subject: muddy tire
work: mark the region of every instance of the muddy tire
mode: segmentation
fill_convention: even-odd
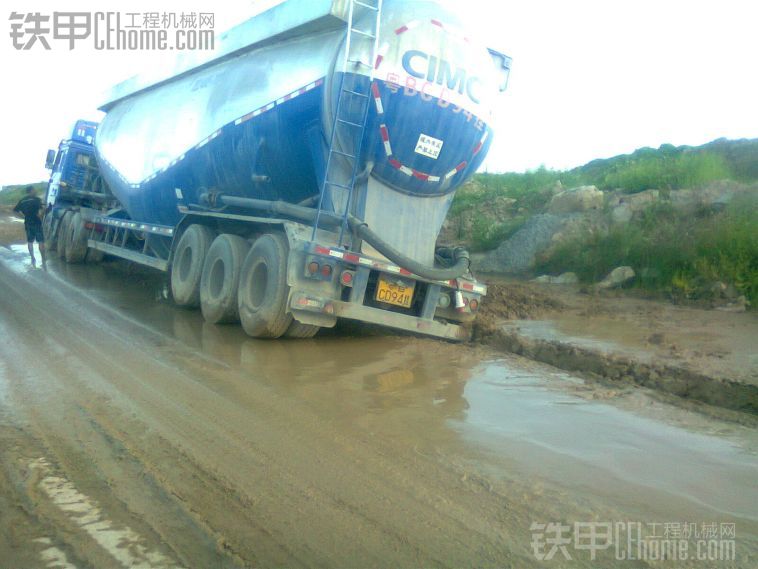
[[[104,252],[100,250],[92,248],[88,248],[87,253],[85,259],[85,263],[90,264],[97,264],[103,261],[104,256]]]
[[[319,326],[301,323],[293,319],[284,336],[290,338],[305,339],[314,337],[321,327]]]
[[[174,300],[177,305],[187,307],[196,307],[200,305],[200,284],[205,258],[214,236],[213,231],[206,226],[193,224],[182,234],[176,249],[171,269],[171,289]]]
[[[45,240],[46,248],[48,252],[53,252],[56,250],[57,242],[57,232],[52,231],[55,227],[55,221],[52,210],[45,215],[43,222],[43,232]]]
[[[101,263],[105,255],[103,251],[96,249],[88,247],[87,252],[85,258],[85,263],[90,264],[96,264]],[[103,236],[103,235],[96,233],[98,232],[91,233],[88,231],[87,233],[89,238],[90,233],[95,241],[101,241]]]
[[[193,224],[188,227],[179,240],[171,267],[171,294],[174,298],[174,302],[178,305],[193,308],[200,306],[200,280],[203,274],[203,264],[214,237],[213,231],[209,228],[202,225]]]
[[[201,310],[205,320],[213,324],[239,322],[238,302],[238,287],[242,265],[250,248],[248,242],[241,237],[229,234],[222,234],[215,238],[206,254],[200,285],[200,296]]]
[[[56,251],[59,258],[65,260],[66,252],[67,236],[69,223],[73,215],[72,211],[65,211],[59,223],[57,233],[57,244]]]
[[[87,253],[87,231],[84,220],[80,212],[76,212],[71,217],[66,229],[66,243],[65,260],[69,263],[82,263]]]
[[[287,312],[287,305],[289,289],[286,276],[289,246],[286,237],[280,233],[264,234],[257,239],[248,253],[243,264],[239,283],[238,298],[239,317],[243,328],[248,335],[257,338],[278,338],[287,331],[292,321],[292,314]]]

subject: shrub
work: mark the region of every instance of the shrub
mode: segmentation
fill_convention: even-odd
[[[722,212],[697,218],[678,214],[666,203],[654,205],[629,224],[612,228],[607,235],[582,235],[566,241],[552,250],[547,258],[541,260],[538,270],[555,274],[571,270],[585,282],[595,282],[619,265],[631,265],[638,274],[637,285],[649,289],[667,289],[674,293],[690,297],[707,290],[714,281],[722,281],[735,286],[755,306],[758,302],[758,214],[758,196],[747,194],[735,200]]]
[[[575,178],[566,172],[555,171],[541,167],[535,170],[522,173],[488,174],[477,174],[472,181],[457,192],[451,208],[451,214],[455,215],[463,211],[473,208],[482,207],[500,197],[505,197],[515,199],[517,208],[522,208],[527,212],[535,212],[541,209],[552,196],[551,188],[560,181],[565,185]]]
[[[480,217],[475,219],[472,226],[471,245],[470,249],[474,252],[480,252],[490,250],[495,248],[522,227],[526,220],[526,216],[519,216],[500,222],[492,222]]]
[[[731,178],[731,173],[724,158],[718,155],[703,153],[683,153],[676,156],[665,154],[656,154],[618,165],[605,175],[599,185],[606,189],[620,188],[629,193],[633,193],[652,188],[668,190],[697,187],[716,180]]]
[[[39,183],[5,186],[0,193],[0,205],[15,205],[26,193],[25,189],[27,185],[31,185],[35,187],[38,193],[41,197],[44,196],[47,186],[47,182],[37,182]]]

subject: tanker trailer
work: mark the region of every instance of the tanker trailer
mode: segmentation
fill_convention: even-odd
[[[210,323],[239,322],[254,337],[311,337],[320,327],[333,327],[339,317],[458,340],[469,332],[460,324],[474,318],[485,288],[469,273],[468,253],[456,248],[436,247],[437,237],[456,189],[478,169],[492,141],[491,116],[506,85],[511,59],[479,44],[452,13],[436,2],[407,0],[288,0],[222,34],[213,53],[196,52],[176,59],[173,69],[164,76],[140,75],[116,86],[101,107],[105,114],[94,139],[100,170],[120,207],[104,211],[80,208],[79,223],[87,230],[86,245],[108,254],[121,256],[167,272],[173,299],[179,306],[199,306]],[[81,240],[86,231],[67,231]]]

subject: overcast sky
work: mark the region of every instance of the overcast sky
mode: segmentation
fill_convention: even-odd
[[[490,171],[522,171],[544,165],[553,168],[573,167],[594,159],[665,143],[697,145],[717,138],[758,137],[758,50],[755,28],[758,17],[758,3],[754,0],[464,0],[449,0],[449,4],[462,6],[473,34],[512,56],[514,60],[509,92],[503,98],[495,123],[495,140],[484,166]],[[0,51],[3,75],[0,148],[0,185],[47,179],[43,165],[45,152],[65,136],[76,118],[98,118],[97,104],[108,87],[158,62],[162,56],[154,52],[96,51],[81,41],[73,51],[56,41],[50,50],[15,51],[10,43],[10,6],[6,3]],[[243,19],[261,2],[176,0],[151,1],[33,0],[15,5],[17,10],[48,12],[59,11],[184,12],[215,12],[217,32]]]

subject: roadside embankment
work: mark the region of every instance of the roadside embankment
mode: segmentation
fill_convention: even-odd
[[[639,385],[689,400],[752,414],[758,414],[758,357],[753,340],[758,336],[758,317],[752,312],[737,313],[673,305],[667,302],[634,297],[623,291],[584,292],[577,286],[559,286],[514,282],[493,282],[474,331],[475,340],[572,372],[577,372],[624,386]]]
[[[23,223],[21,218],[16,217],[12,210],[12,206],[0,205],[0,246],[15,243],[21,243],[25,242],[25,235]]]
[[[724,408],[758,415],[758,356],[755,352],[755,339],[758,335],[758,315],[753,311],[739,313],[678,306],[665,302],[630,297],[630,290],[597,290],[591,294],[581,292],[578,285],[562,285],[500,280],[491,284],[474,329],[475,340],[569,371],[600,378],[625,386],[640,385],[662,392]],[[23,224],[14,218],[7,207],[0,209],[0,246],[24,242]]]

